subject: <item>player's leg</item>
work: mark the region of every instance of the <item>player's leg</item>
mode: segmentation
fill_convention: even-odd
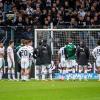
[[[99,77],[98,81],[100,81],[100,59],[98,60],[96,60],[96,64],[98,76]]]
[[[100,66],[97,67],[98,75],[99,79],[98,79],[100,82]]]
[[[68,81],[69,79],[69,75],[67,74],[71,71],[70,67],[71,69],[71,64],[70,60],[66,60],[66,76]]]
[[[18,61],[17,68],[17,80],[20,80],[21,72],[21,65]]]
[[[12,75],[12,79],[15,80],[16,79],[15,76],[15,67],[12,67],[11,70]]]
[[[39,80],[40,72],[39,74],[40,70],[40,66],[39,65],[35,65],[35,79],[38,80]]]
[[[21,59],[21,80],[25,80],[25,64],[23,59]]]
[[[12,63],[9,59],[8,61],[8,79],[11,80],[11,71]]]
[[[87,72],[87,65],[82,66],[84,67],[84,72],[85,76],[84,74],[84,80],[87,80],[87,74],[86,76]]]
[[[46,65],[42,65],[42,80],[45,80],[46,78],[47,71],[46,70]]]
[[[80,74],[83,72],[83,68],[82,65],[78,65],[79,68],[78,71]],[[82,77],[80,75],[79,78],[80,82],[82,79]]]
[[[24,77],[27,82],[29,79],[29,70],[30,72],[29,65],[29,60],[27,58],[26,61],[24,63],[25,70]]]
[[[71,79],[75,80],[75,75],[74,75],[76,72],[75,68],[76,70],[75,66],[76,68],[76,60],[70,60],[71,64],[72,72],[73,74],[73,78]]]
[[[48,64],[50,65],[47,65],[49,75],[49,79],[52,80],[52,64]]]
[[[0,58],[0,81],[2,79],[3,73],[3,60],[4,59]]]
[[[62,59],[61,63],[62,69],[62,80],[64,80],[66,75],[66,66],[65,62],[66,64],[65,60]]]

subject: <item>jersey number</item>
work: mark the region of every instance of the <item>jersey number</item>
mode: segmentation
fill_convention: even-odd
[[[100,55],[100,49],[97,49],[97,54]]]
[[[21,55],[23,56],[27,56],[28,54],[27,50],[21,50]]]

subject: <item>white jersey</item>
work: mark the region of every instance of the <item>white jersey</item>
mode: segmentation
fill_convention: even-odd
[[[98,46],[95,48],[94,49],[92,53],[95,59],[97,60],[98,59],[99,61],[100,57],[100,46]]]
[[[31,59],[33,55],[33,47],[32,46],[28,46],[29,52],[30,50],[31,56],[30,55]]]
[[[13,63],[14,61],[14,52],[12,47],[8,46],[7,51],[7,59],[10,60],[12,59]],[[10,58],[10,57],[11,57],[12,58]]]
[[[31,55],[31,51],[29,50],[29,46],[24,46],[20,48],[17,53],[18,57],[22,59],[29,59]]]
[[[0,68],[2,68],[4,64],[4,57],[2,56],[0,56]],[[4,47],[2,48],[0,48],[0,55],[4,54]]]
[[[0,54],[4,54],[4,49],[6,48],[2,47],[4,48],[0,48]]]
[[[92,53],[92,54],[96,60],[96,63],[97,67],[100,67],[100,46],[97,46],[96,49],[95,47]]]
[[[58,52],[59,56],[60,54],[61,59],[65,59],[64,48],[65,47],[61,47],[59,51]]]

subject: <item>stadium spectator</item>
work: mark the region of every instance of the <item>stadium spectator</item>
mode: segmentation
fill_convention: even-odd
[[[100,20],[99,22],[100,16],[100,1],[98,0],[92,1],[94,0],[27,0],[1,0],[0,3],[0,8],[1,16],[3,16],[3,20],[7,21],[6,18],[6,13],[13,12],[15,16],[15,20],[14,18],[15,22],[17,17],[18,17],[18,14],[21,14],[24,22],[26,18],[27,20],[27,17],[33,17],[32,26],[33,24],[38,26],[39,25],[45,25],[45,18],[47,23],[47,21],[49,22],[48,24],[49,26],[52,21],[54,24],[55,25],[59,25],[60,21],[62,23],[69,22],[70,24],[71,20],[71,19],[75,18],[75,20],[79,25],[83,25],[83,23],[80,24],[80,21],[81,19],[82,23],[84,19],[84,25],[93,25],[91,24],[95,23],[95,25],[100,25]],[[49,21],[48,16],[51,17]],[[4,23],[8,24],[7,22]],[[12,25],[14,24],[9,24]],[[75,26],[70,26],[73,27]],[[34,22],[35,20],[35,24]],[[37,23],[38,21],[38,25]]]

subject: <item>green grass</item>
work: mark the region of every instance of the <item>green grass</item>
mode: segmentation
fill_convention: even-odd
[[[0,82],[0,100],[100,100],[100,82],[94,81],[86,81],[88,82],[83,81],[81,82],[77,81],[73,82],[75,81],[45,81],[47,82],[39,81],[22,82],[18,82],[12,81],[3,80],[1,81]]]

